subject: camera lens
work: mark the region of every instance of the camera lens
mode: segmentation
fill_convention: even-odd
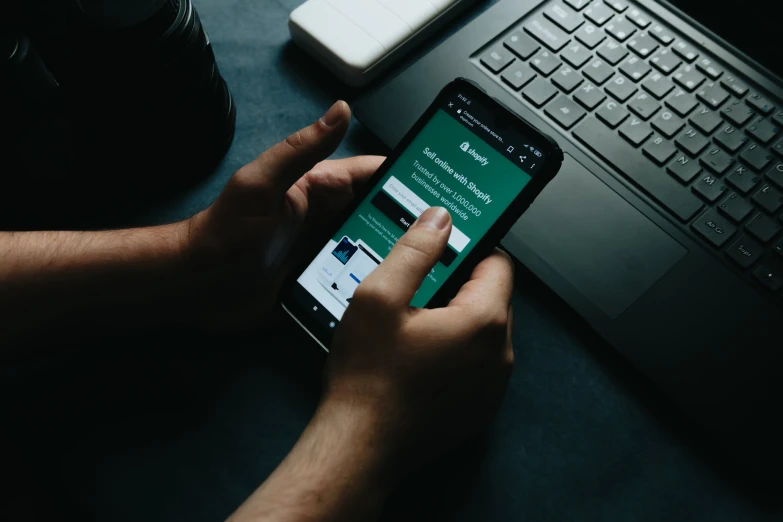
[[[73,100],[76,114],[83,123],[80,135],[86,137],[81,145],[85,157],[113,159],[121,158],[125,167],[134,171],[133,177],[139,177],[141,172],[174,181],[211,171],[225,153],[233,137],[235,118],[235,108],[229,91],[220,74],[209,39],[190,0],[79,0],[77,4],[72,59],[62,84]]]

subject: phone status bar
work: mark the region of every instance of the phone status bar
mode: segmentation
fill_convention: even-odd
[[[527,143],[523,135],[513,130],[505,129],[496,132],[495,116],[485,107],[473,103],[471,99],[461,94],[457,94],[448,99],[443,109],[454,118],[471,131],[528,173],[532,174],[539,169],[545,159],[545,154],[535,146]]]

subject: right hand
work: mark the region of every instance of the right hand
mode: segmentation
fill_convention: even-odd
[[[451,231],[451,217],[444,208],[431,208],[401,237],[382,264],[369,275],[358,288],[336,332],[327,365],[325,390],[321,411],[336,410],[366,431],[370,426],[367,441],[389,461],[388,472],[396,476],[409,472],[426,459],[433,458],[476,434],[494,415],[505,392],[513,363],[511,336],[512,312],[513,265],[507,254],[497,251],[479,264],[468,281],[447,307],[436,309],[413,309],[409,304],[419,286],[441,256]]]

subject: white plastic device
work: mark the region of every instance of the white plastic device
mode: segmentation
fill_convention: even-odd
[[[476,0],[308,0],[292,12],[289,19],[289,29],[293,40],[327,67],[346,84],[357,87],[364,85],[373,79],[421,41]]]

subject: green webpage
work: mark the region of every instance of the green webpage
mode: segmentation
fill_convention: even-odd
[[[333,328],[341,318],[359,284],[380,264],[399,238],[428,207],[436,205],[448,209],[452,217],[453,227],[445,253],[425,279],[411,302],[413,307],[424,307],[448,278],[509,206],[531,179],[529,175],[444,111],[439,109],[432,118],[299,278],[297,283],[315,299],[306,306],[314,312],[327,311],[335,318],[328,324]]]

